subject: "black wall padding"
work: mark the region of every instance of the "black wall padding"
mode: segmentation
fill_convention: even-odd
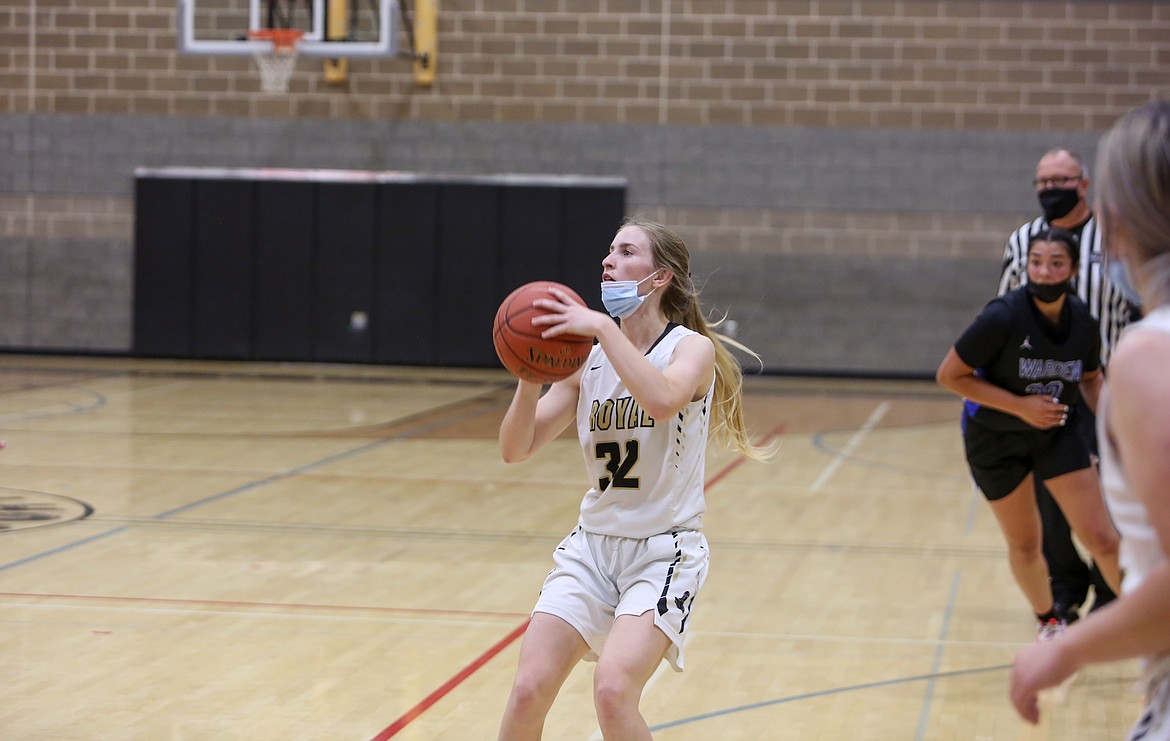
[[[313,360],[351,362],[372,362],[373,354],[369,323],[373,305],[374,283],[375,188],[367,184],[319,183],[317,189],[315,244],[314,345]],[[364,325],[356,322],[363,314],[367,317]]]
[[[252,355],[253,201],[253,184],[245,181],[195,182],[193,266],[193,327],[192,354],[197,358],[250,359]]]
[[[191,357],[191,333],[193,184],[190,180],[158,179],[136,182],[133,344],[136,353],[144,356]]]
[[[489,364],[495,357],[491,335],[491,322],[498,304],[495,300],[500,242],[501,190],[493,186],[455,184],[444,187],[441,192],[441,215],[437,243],[438,266],[432,306],[436,319],[436,345],[435,362],[440,365],[475,366]]]
[[[604,311],[600,298],[601,264],[625,214],[625,189],[611,188],[576,189],[571,198],[563,198],[557,255],[560,262],[557,274],[572,278],[565,281],[579,293],[587,305],[599,311]]]
[[[598,310],[601,262],[625,212],[625,186],[612,180],[604,184],[481,178],[457,181],[446,178],[364,179],[270,178],[261,171],[197,171],[141,170],[136,181],[135,354],[166,357],[498,367],[491,338],[492,320],[501,300],[519,285],[536,279],[565,282]]]
[[[376,295],[372,325],[375,341],[374,361],[378,363],[436,365],[436,316],[432,309],[437,291],[439,266],[437,244],[440,187],[433,183],[389,183],[379,187],[376,257]]]
[[[294,361],[314,357],[314,218],[315,186],[309,182],[262,181],[256,183],[255,234],[254,335],[255,358],[261,360]]]

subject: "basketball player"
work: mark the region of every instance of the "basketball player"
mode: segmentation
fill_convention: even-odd
[[[1043,215],[1021,226],[1012,233],[1005,247],[998,295],[1019,287],[1026,279],[1027,246],[1031,237],[1043,229],[1056,227],[1074,234],[1082,247],[1078,273],[1072,282],[1077,294],[1087,304],[1091,314],[1098,318],[1101,337],[1101,364],[1104,372],[1121,331],[1136,314],[1135,307],[1116,288],[1103,270],[1100,231],[1087,196],[1091,181],[1088,169],[1079,154],[1064,148],[1054,148],[1045,153],[1037,163],[1033,184]],[[1065,609],[1070,622],[1078,617],[1078,610],[1092,586],[1094,591],[1093,609],[1108,603],[1115,596],[1105,583],[1096,567],[1086,564],[1073,542],[1067,521],[1041,482],[1036,482],[1036,493],[1044,531],[1043,551],[1048,565],[1055,600]],[[1095,435],[1090,436],[1090,449],[1096,455]],[[1082,407],[1077,413],[1090,413]]]
[[[1062,632],[1066,621],[1054,602],[1041,546],[1042,526],[1033,491],[1033,479],[1043,480],[1114,591],[1119,586],[1118,537],[1107,512],[1082,426],[1090,422],[1087,415],[1077,413],[1080,396],[1094,410],[1101,385],[1100,342],[1096,324],[1083,302],[1068,292],[1078,261],[1075,237],[1059,230],[1043,230],[1030,239],[1027,264],[1028,284],[990,302],[952,347],[938,369],[937,382],[964,398],[964,444],[972,477],[988,500],[1007,542],[1012,573],[1039,620],[1038,637],[1044,641]]]
[[[1132,741],[1164,741],[1170,738],[1170,583],[1170,502],[1165,483],[1170,480],[1170,368],[1170,102],[1155,102],[1130,111],[1103,137],[1098,154],[1097,212],[1102,219],[1108,267],[1119,287],[1132,284],[1146,316],[1123,335],[1110,363],[1108,389],[1103,396],[1098,421],[1102,476],[1109,504],[1123,536],[1121,556],[1125,569],[1124,590],[1116,601],[1080,620],[1060,639],[1024,650],[1017,656],[1012,674],[1011,699],[1019,714],[1031,723],[1039,722],[1037,691],[1059,685],[1085,664],[1143,657],[1146,704],[1128,738]]]
[[[683,636],[708,568],[708,547],[701,529],[704,510],[704,457],[709,431],[741,453],[759,460],[770,454],[750,444],[741,411],[741,367],[702,316],[697,290],[689,274],[689,254],[682,240],[660,224],[628,218],[616,235],[602,264],[602,301],[611,316],[582,307],[556,288],[533,305],[552,312],[533,320],[547,338],[567,333],[594,337],[597,341],[584,365],[567,379],[554,383],[542,397],[540,385],[521,380],[499,431],[500,454],[507,463],[526,460],[575,422],[591,486],[581,503],[579,523],[554,551],[554,567],[546,579],[521,646],[519,664],[499,733],[500,740],[540,739],[546,715],[565,679],[579,659],[595,660],[594,705],[604,738],[650,739],[650,731],[638,708],[642,689],[664,657],[677,672],[683,669]]]

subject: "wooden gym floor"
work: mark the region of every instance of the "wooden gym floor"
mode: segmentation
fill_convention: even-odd
[[[304,365],[155,362],[105,358],[0,356],[0,590],[0,739],[249,739],[436,740],[493,739],[515,666],[520,636],[557,542],[574,524],[584,480],[576,441],[564,437],[529,463],[506,467],[498,458],[494,433],[513,389],[504,372]],[[1017,648],[1033,639],[1032,619],[1011,578],[998,529],[966,477],[957,427],[958,401],[927,382],[883,382],[749,377],[746,408],[754,431],[783,441],[777,461],[761,466],[713,449],[707,469],[712,570],[689,629],[685,674],[659,670],[644,693],[643,710],[657,739],[1121,739],[1138,711],[1134,662],[1085,670],[1035,729],[1017,720],[1006,698],[1008,669]],[[547,722],[545,739],[598,740],[590,697],[591,663],[571,675]]]

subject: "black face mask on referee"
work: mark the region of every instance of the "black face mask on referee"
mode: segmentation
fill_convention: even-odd
[[[1050,223],[1067,215],[1076,207],[1080,200],[1080,196],[1076,188],[1050,188],[1039,192],[1037,196],[1046,220]]]

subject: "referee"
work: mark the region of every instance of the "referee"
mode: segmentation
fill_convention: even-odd
[[[1106,368],[1110,354],[1125,326],[1138,317],[1138,312],[1110,282],[1104,269],[1101,235],[1087,198],[1090,181],[1088,170],[1082,158],[1070,149],[1056,148],[1045,153],[1038,162],[1033,183],[1043,215],[1021,226],[1012,233],[1005,248],[998,292],[1001,296],[1027,282],[1027,251],[1031,237],[1050,226],[1070,232],[1078,238],[1081,256],[1079,272],[1073,282],[1076,292],[1099,323],[1101,338],[1101,368]],[[1050,572],[1054,599],[1064,607],[1070,623],[1078,618],[1078,609],[1087,597],[1090,584],[1095,588],[1093,610],[1116,598],[1094,565],[1086,565],[1073,543],[1067,520],[1043,484],[1038,481],[1035,487],[1043,524],[1043,550]],[[1097,451],[1096,439],[1090,441],[1090,450]]]

